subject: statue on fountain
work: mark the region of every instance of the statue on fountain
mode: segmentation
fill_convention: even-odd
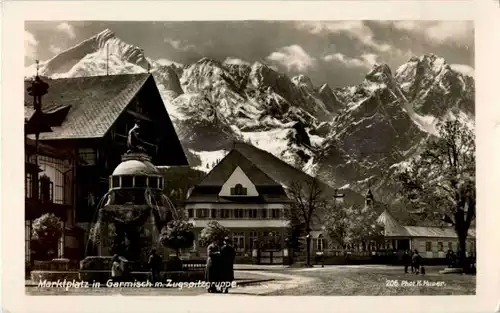
[[[142,153],[147,154],[147,151],[145,147],[145,142],[141,137],[140,126],[141,122],[137,120],[133,128],[129,131],[128,135],[127,144],[128,149],[127,154],[134,153]]]

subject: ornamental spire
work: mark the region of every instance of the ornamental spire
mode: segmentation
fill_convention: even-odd
[[[27,88],[28,94],[33,97],[33,105],[36,112],[41,112],[41,109],[42,105],[41,100],[42,96],[48,93],[48,90],[49,86],[46,82],[42,81],[39,75],[39,60],[35,60],[36,66],[36,75],[33,81],[32,80],[31,86]]]

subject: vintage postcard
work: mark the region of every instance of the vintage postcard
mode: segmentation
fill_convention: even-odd
[[[301,18],[300,12],[292,18],[231,18],[229,11],[222,19],[199,18],[150,18],[97,19],[73,13],[72,18],[25,18],[17,25],[22,27],[24,64],[17,73],[23,80],[18,101],[24,101],[24,131],[19,118],[15,124],[23,138],[24,171],[20,165],[16,174],[24,178],[24,214],[23,261],[23,297],[28,300],[67,295],[81,303],[88,297],[101,296],[98,301],[132,301],[147,296],[157,303],[175,298],[177,310],[192,310],[193,304],[210,303],[211,310],[250,299],[256,305],[272,299],[276,306],[289,296],[304,309],[315,303],[308,296],[355,301],[360,296],[389,296],[402,305],[417,306],[426,301],[442,306],[462,300],[469,303],[455,310],[480,306],[478,280],[481,270],[478,236],[479,230],[476,186],[477,126],[475,14],[463,12],[452,18],[371,18]],[[197,5],[213,10],[206,1]],[[269,304],[255,311],[272,310]]]

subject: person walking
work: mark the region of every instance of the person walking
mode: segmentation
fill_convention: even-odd
[[[119,256],[116,254],[115,254],[112,259],[111,274],[113,282],[121,282],[123,279],[123,269]]]
[[[220,280],[223,285],[222,293],[228,293],[228,288],[229,290],[231,284],[234,280],[234,261],[236,254],[235,250],[232,246],[229,237],[224,237],[224,244],[220,251],[220,270],[221,278]]]
[[[216,283],[220,281],[220,254],[218,242],[214,240],[207,248],[207,259],[205,273],[205,281],[209,283],[208,293],[217,293]]]
[[[160,280],[160,273],[162,260],[160,256],[157,254],[156,249],[152,249],[149,258],[148,264],[151,274],[152,283],[154,284]]]
[[[414,253],[412,257],[412,263],[414,268],[415,274],[417,274],[418,275],[420,271],[421,260],[421,256],[419,255],[418,250],[415,249]]]

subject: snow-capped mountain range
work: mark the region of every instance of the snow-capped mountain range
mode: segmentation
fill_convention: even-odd
[[[444,59],[432,54],[414,57],[394,71],[384,64],[375,65],[359,85],[333,89],[326,83],[316,87],[306,75],[290,77],[263,63],[234,62],[229,59],[224,62],[203,58],[195,63],[183,65],[165,60],[152,60],[138,47],[123,42],[108,29],[45,61],[40,62],[40,75],[54,78],[105,75],[108,67],[109,74],[139,73],[149,71],[153,74],[175,127],[192,165],[207,172],[229,150],[234,139],[250,142],[256,146],[271,153],[297,168],[319,176],[336,187],[345,186],[360,192],[366,190],[368,179],[373,189],[383,190],[394,165],[404,161],[417,152],[428,137],[437,134],[436,125],[438,121],[452,117],[459,118],[470,127],[474,127],[474,78],[451,67]],[[33,76],[35,69],[34,65],[26,67],[26,76]]]

